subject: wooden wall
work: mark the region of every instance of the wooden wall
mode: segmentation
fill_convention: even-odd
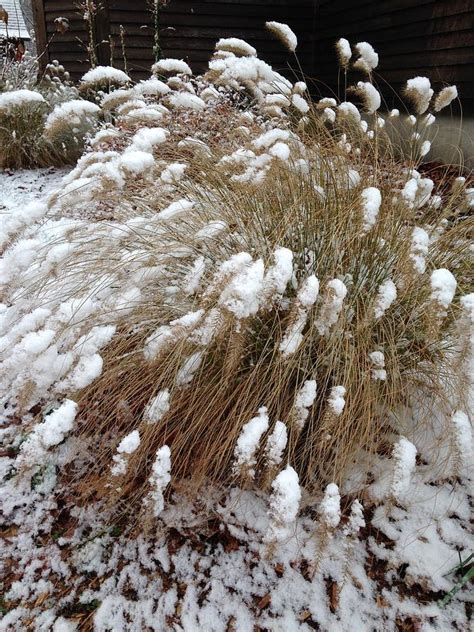
[[[160,36],[164,55],[186,59],[196,72],[204,71],[217,39],[231,36],[242,37],[256,47],[261,57],[279,69],[292,73],[287,66],[297,67],[293,57],[265,31],[264,24],[268,19],[286,22],[296,31],[299,39],[298,56],[305,72],[314,78],[314,92],[326,95],[332,90],[338,92],[338,68],[333,44],[340,37],[346,37],[353,44],[364,40],[373,44],[381,58],[375,77],[389,107],[401,105],[394,94],[408,78],[418,75],[428,75],[436,89],[452,82],[458,86],[465,112],[474,113],[474,0],[171,0],[160,13]],[[147,0],[102,0],[103,10],[96,16],[97,41],[107,40],[110,33],[115,43],[114,64],[123,67],[120,39],[120,25],[124,26],[128,68],[136,79],[148,76],[153,59],[153,31],[152,18]],[[85,43],[87,39],[86,23],[78,13],[77,0],[33,0],[36,18],[40,51],[54,33],[54,17],[63,16],[69,18],[71,30],[63,35],[55,34],[43,59],[59,59],[76,80],[87,70]],[[99,63],[108,64],[110,60],[109,44],[99,46]],[[359,76],[353,74],[352,79],[357,80]]]
[[[356,0],[319,0],[315,37],[315,77],[337,92],[337,62],[333,44],[340,37],[345,37],[353,44],[360,41],[369,41],[379,54],[380,61],[375,78],[382,89],[388,104],[396,107],[400,104],[394,96],[392,89],[398,90],[407,79],[419,75],[424,75],[430,78],[436,89],[454,82],[458,87],[464,111],[474,114],[474,0]],[[459,111],[459,105],[454,105],[455,110]]]
[[[311,73],[313,58],[313,37],[315,9],[315,0],[172,0],[160,12],[160,38],[163,55],[185,59],[197,73],[203,71],[214,49],[215,43],[220,37],[242,37],[256,47],[261,57],[279,69],[288,69],[288,63],[296,70],[295,59],[265,30],[264,23],[269,20],[285,21],[295,30],[299,39],[299,53],[306,71]],[[123,58],[120,40],[120,25],[124,27],[127,64],[132,76],[137,79],[149,76],[150,67],[153,62],[153,30],[152,17],[147,0],[104,0],[96,19],[96,38],[98,42],[108,39],[110,33],[114,41],[114,65],[123,69]],[[76,0],[33,0],[38,28],[38,42],[40,51],[54,34],[44,61],[58,59],[70,72],[74,79],[78,79],[87,69],[87,55],[86,51],[87,33],[86,24],[79,13]],[[68,18],[71,30],[64,34],[55,34],[54,19],[60,16]],[[107,42],[99,47],[99,64],[110,64],[110,48]]]

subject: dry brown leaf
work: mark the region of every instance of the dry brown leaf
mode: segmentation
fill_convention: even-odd
[[[334,614],[337,610],[339,606],[339,587],[336,581],[330,584],[329,592],[330,606],[330,611]]]
[[[270,593],[266,593],[260,600],[257,605],[257,607],[261,610],[267,607],[271,602],[271,597]]]
[[[34,603],[34,607],[40,607],[46,600],[49,596],[49,593],[47,592],[40,594],[39,596]]]
[[[311,617],[311,612],[308,610],[303,610],[303,611],[299,613],[298,618],[300,621],[304,621]]]

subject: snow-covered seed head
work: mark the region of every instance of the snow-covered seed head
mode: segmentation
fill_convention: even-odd
[[[345,401],[346,389],[342,385],[338,385],[331,388],[329,397],[328,398],[328,404],[333,414],[337,416],[341,415],[344,409],[345,405]]]
[[[288,435],[285,423],[277,421],[273,430],[267,440],[265,450],[265,456],[269,467],[273,468],[280,464],[286,447]]]
[[[360,529],[365,527],[366,523],[364,518],[363,507],[360,501],[357,499],[352,502],[348,523],[344,527],[343,532],[346,537],[354,537],[359,533]]]
[[[434,92],[431,86],[430,80],[426,77],[417,76],[407,81],[404,91],[405,95],[411,103],[414,108],[417,115],[423,114],[428,108]]]
[[[391,488],[391,494],[396,501],[402,501],[410,487],[411,477],[416,465],[416,456],[417,452],[416,448],[412,443],[402,436],[395,445],[392,453],[393,465],[393,472]]]
[[[298,392],[296,396],[294,405],[295,419],[297,430],[301,431],[309,415],[309,410],[315,401],[317,393],[317,385],[315,380],[306,380]]]
[[[439,92],[435,99],[434,106],[433,108],[436,113],[440,111],[451,104],[453,100],[455,100],[458,96],[457,86],[453,85],[444,88]]]
[[[308,314],[308,310],[313,306],[317,299],[319,291],[319,281],[315,275],[311,275],[305,279],[297,293],[294,311],[292,314],[293,317],[284,335],[280,344],[279,349],[284,357],[288,357],[297,351],[303,340],[303,331],[306,325]]]
[[[365,110],[370,114],[375,113],[379,108],[381,104],[381,98],[380,94],[376,88],[369,82],[358,81],[356,92],[363,102]]]
[[[473,468],[474,464],[474,454],[472,428],[468,415],[464,411],[456,410],[451,417],[455,446],[457,460],[460,466],[467,471]]]
[[[431,142],[427,140],[426,140],[422,142],[420,146],[420,157],[424,157],[425,156],[430,152],[431,148]]]
[[[346,70],[348,68],[352,55],[351,47],[349,41],[344,38],[340,38],[335,45],[339,63],[342,68]]]
[[[368,187],[363,190],[361,194],[362,200],[362,216],[363,232],[366,233],[375,225],[382,201],[382,197],[378,188],[374,187]]]
[[[273,252],[274,263],[266,272],[263,280],[262,303],[264,306],[266,302],[274,302],[282,297],[293,274],[293,252],[287,248],[279,247]]]
[[[149,481],[151,488],[147,500],[151,504],[154,517],[158,517],[164,509],[164,492],[171,479],[171,452],[169,447],[166,445],[157,450]]]
[[[144,418],[148,424],[158,423],[162,418],[170,409],[170,394],[168,389],[165,389],[158,392],[158,393],[148,404],[145,409]]]
[[[319,317],[316,321],[315,325],[320,335],[327,335],[334,324],[338,321],[339,315],[342,309],[344,299],[347,293],[347,289],[344,283],[338,279],[334,279],[328,282],[326,294]]]
[[[269,424],[269,419],[266,407],[261,407],[257,413],[259,414],[244,425],[237,441],[234,453],[234,472],[238,475],[242,475],[247,477],[253,479],[255,475],[256,455],[262,435],[267,431]]]
[[[270,495],[269,524],[267,532],[264,537],[264,541],[269,544],[282,541],[288,537],[295,522],[298,514],[301,497],[301,491],[298,476],[295,470],[289,464],[283,471],[278,474],[272,484],[272,490]]]
[[[338,486],[333,483],[326,486],[324,496],[319,506],[319,514],[322,525],[329,530],[334,530],[339,524],[341,517],[340,500],[341,500]]]
[[[431,300],[438,306],[438,315],[442,316],[446,315],[446,311],[453,299],[457,288],[457,282],[453,274],[447,269],[442,268],[433,271],[430,278],[431,292]]]
[[[158,75],[168,76],[178,74],[188,75],[190,76],[192,75],[192,71],[188,64],[182,60],[171,58],[164,58],[153,64],[152,69],[151,68],[153,74]]]
[[[394,282],[390,279],[388,279],[379,286],[375,304],[374,309],[374,316],[376,320],[382,317],[396,299],[397,297],[397,289]]]
[[[370,44],[366,42],[360,42],[355,45],[356,50],[359,55],[358,59],[354,62],[354,69],[370,74],[378,65],[379,61],[379,57],[378,55]]]
[[[218,51],[225,51],[230,52],[237,56],[247,57],[251,57],[256,56],[257,52],[255,48],[242,39],[233,37],[229,38],[223,38],[219,39],[214,48]]]
[[[425,272],[426,266],[425,258],[428,253],[429,245],[429,236],[425,230],[420,227],[415,227],[412,232],[412,238],[410,254],[410,258],[414,268],[417,273],[422,274]]]
[[[387,376],[385,368],[385,358],[383,353],[379,351],[375,351],[370,353],[369,354],[369,358],[373,367],[371,371],[371,375],[373,380],[385,381]]]
[[[140,446],[140,436],[138,430],[134,430],[124,437],[119,444],[117,448],[117,453],[113,457],[114,464],[111,468],[111,472],[112,476],[119,476],[125,474],[127,469],[128,457]]]
[[[268,30],[278,39],[279,39],[290,52],[295,52],[298,42],[296,35],[292,30],[287,24],[281,23],[274,21],[268,21],[265,25]]]

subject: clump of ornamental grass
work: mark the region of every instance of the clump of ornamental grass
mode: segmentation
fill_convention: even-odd
[[[81,485],[96,492],[95,481],[103,492],[118,442],[135,430],[141,439],[112,487],[127,504],[147,494],[153,455],[166,444],[173,454],[173,480],[190,482],[197,489],[205,482],[226,485],[234,481],[259,486],[270,466],[266,439],[280,420],[289,434],[280,459],[293,465],[303,486],[312,491],[331,481],[343,482],[345,467],[359,450],[375,452],[394,428],[390,412],[409,402],[413,392],[439,396],[445,389],[456,390],[456,375],[449,376],[449,358],[457,342],[452,329],[459,308],[448,299],[441,317],[430,281],[432,271],[441,267],[456,271],[457,295],[467,292],[466,248],[467,222],[450,225],[421,255],[413,245],[413,231],[431,215],[430,208],[413,210],[393,191],[393,178],[403,180],[403,169],[394,163],[379,176],[360,163],[360,182],[352,187],[347,177],[347,158],[335,143],[319,147],[317,153],[305,146],[304,160],[295,145],[289,161],[275,160],[257,186],[236,180],[202,158],[192,166],[194,176],[178,185],[183,201],[165,213],[157,200],[134,197],[135,203],[147,219],[122,227],[126,259],[110,247],[109,266],[125,265],[124,273],[147,261],[149,281],[128,300],[123,300],[123,320],[118,312],[116,333],[101,353],[104,368],[92,385],[74,395],[82,411],[78,432],[93,448],[95,459]],[[67,263],[71,287],[77,274],[72,267],[79,262],[92,272],[97,267],[106,284],[105,250],[94,256],[96,237]],[[264,405],[267,420],[251,448],[235,453],[242,430]],[[315,380],[315,396],[305,409],[298,397],[308,380]],[[165,392],[167,405],[160,415],[149,415],[150,403]],[[415,266],[414,255],[425,257],[423,273]],[[96,300],[87,288],[75,286],[75,292]],[[429,231],[435,236],[440,216]],[[242,467],[234,467],[239,453]]]
[[[358,86],[371,110],[368,123],[354,104],[325,99],[312,107],[293,98],[302,91],[249,56],[214,58],[204,83],[168,79],[169,91],[156,83],[154,95],[117,113],[120,129],[101,131],[50,204],[57,210],[114,202],[106,221],[52,218],[33,234],[28,231],[7,250],[0,273],[5,333],[1,343],[10,356],[0,376],[2,399],[8,415],[20,415],[45,402],[77,402],[76,421],[68,417],[67,432],[77,434],[85,449],[66,474],[84,497],[102,498],[117,513],[152,506],[159,515],[166,492],[183,487],[196,497],[203,485],[256,487],[274,490],[272,541],[292,525],[300,497],[293,496],[294,511],[284,513],[281,500],[290,481],[296,480],[311,494],[330,484],[344,484],[347,468],[361,452],[376,453],[399,431],[394,411],[413,402],[428,408],[431,397],[448,398],[463,410],[464,375],[458,360],[467,343],[458,330],[469,292],[468,237],[473,221],[466,213],[470,198],[463,184],[438,196],[432,181],[420,175],[414,156],[409,165],[397,159],[376,113],[378,98],[367,85]],[[205,124],[214,110],[231,107],[213,84],[230,93],[244,85],[255,95],[253,108],[242,111],[242,102],[233,102],[236,126],[223,143],[215,142],[216,129]],[[63,441],[65,432],[45,432],[40,413],[34,422],[41,452]],[[154,110],[156,118],[146,125],[128,118],[133,108]],[[267,97],[283,93],[288,102],[280,101],[278,117],[266,115]],[[169,61],[157,71],[182,73],[182,66]],[[35,466],[35,450],[25,449],[24,464]],[[367,64],[375,62],[368,47],[358,47]],[[43,217],[48,209],[29,209],[34,218]],[[227,131],[229,115],[217,118]],[[8,234],[16,236],[20,228],[15,224]],[[277,472],[290,464],[286,477]]]
[[[41,136],[47,104],[41,94],[32,90],[23,89],[0,94],[0,167],[13,167],[18,168],[29,166],[32,162],[32,156],[40,153]]]

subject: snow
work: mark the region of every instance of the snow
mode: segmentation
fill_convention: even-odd
[[[380,107],[381,103],[381,98],[380,94],[376,88],[369,82],[364,82],[360,81],[356,84],[358,89],[363,98],[366,110],[369,114],[373,114]]]
[[[148,424],[159,422],[162,418],[170,409],[170,393],[168,389],[165,389],[158,392],[158,393],[148,404],[145,410],[144,417]]]
[[[145,174],[153,168],[155,162],[152,154],[147,151],[135,150],[131,148],[129,151],[123,153],[119,160],[119,166],[122,171],[129,175],[141,175]]]
[[[431,292],[431,299],[439,305],[442,313],[448,308],[452,301],[456,292],[457,282],[453,274],[447,269],[442,268],[433,271],[430,278]]]
[[[308,309],[316,302],[319,292],[319,281],[315,275],[311,275],[303,281],[297,293],[296,302],[296,317],[286,331],[279,348],[283,356],[287,357],[295,353],[299,347],[303,339],[302,333],[307,321],[308,313]]]
[[[264,262],[260,259],[248,265],[232,279],[222,291],[219,298],[219,304],[233,314],[238,319],[244,319],[256,314],[260,305],[260,299],[264,281]]]
[[[276,36],[279,40],[283,42],[290,52],[294,52],[297,48],[298,42],[297,38],[295,34],[287,24],[282,23],[274,21],[270,21],[265,23],[266,28]]]
[[[360,42],[355,45],[355,49],[359,55],[359,56],[354,65],[354,69],[362,71],[368,74],[378,66],[379,61],[379,57],[370,44],[366,42]]]
[[[224,51],[228,51],[233,53],[237,55],[248,56],[256,56],[257,52],[255,48],[240,38],[231,37],[229,38],[222,38],[218,40],[215,46],[216,50]]]
[[[298,476],[294,469],[288,465],[285,469],[280,472],[272,483],[272,488],[270,498],[269,521],[269,527],[267,532],[264,537],[264,541],[270,543],[279,542],[285,540],[289,535],[298,515],[301,493]]]
[[[347,288],[341,280],[337,279],[334,279],[328,282],[326,294],[320,313],[315,325],[320,335],[328,335],[333,325],[337,323],[340,313],[343,307],[343,302],[347,294]]]
[[[120,156],[137,151],[150,154],[163,138],[162,132],[137,128],[137,120],[121,118],[117,152],[88,152],[71,178],[59,186],[60,171],[0,173],[2,191],[0,235],[15,244],[4,261],[3,276],[16,283],[15,275],[32,261],[28,274],[0,304],[3,391],[12,399],[1,434],[7,446],[0,457],[2,478],[1,525],[7,535],[0,544],[6,585],[2,629],[74,630],[85,619],[94,630],[172,629],[213,631],[266,629],[278,631],[391,629],[412,624],[426,630],[468,629],[466,587],[443,610],[432,591],[450,591],[456,579],[446,573],[474,549],[469,527],[472,480],[472,432],[463,393],[453,393],[454,402],[433,403],[433,415],[418,407],[389,411],[393,431],[404,434],[390,456],[385,449],[370,455],[361,449],[361,462],[341,485],[307,491],[300,484],[293,459],[322,415],[343,412],[345,388],[338,386],[329,403],[321,394],[348,368],[343,346],[352,344],[350,302],[340,317],[347,286],[352,292],[349,270],[332,269],[332,287],[323,267],[321,300],[318,279],[310,272],[322,269],[317,252],[299,253],[273,243],[262,253],[254,243],[240,243],[238,231],[224,222],[212,196],[207,207],[186,198],[188,149],[175,157],[159,152],[149,169],[119,173]],[[302,346],[301,355],[281,354],[281,374],[288,387],[282,405],[273,398],[273,384],[263,385],[269,395],[250,429],[242,428],[245,487],[216,487],[206,480],[197,502],[191,505],[179,479],[170,481],[175,417],[167,416],[171,401],[192,397],[192,386],[184,391],[202,365],[202,380],[210,363],[201,351],[220,331],[230,332],[229,321],[259,315],[241,326],[251,333],[273,308],[281,319],[282,337],[294,354],[305,335],[309,344],[318,319],[328,328],[342,318],[333,338]],[[120,401],[120,423],[110,427],[112,448],[122,446],[102,468],[118,475],[126,472],[132,447],[153,445],[146,463],[143,500],[132,520],[138,528],[117,535],[113,507],[110,512],[99,502],[61,507],[72,496],[61,472],[80,478],[83,467],[95,466],[96,442],[80,432],[83,423],[95,422],[94,401],[80,408],[64,395],[86,384],[102,371],[103,358],[97,351],[113,339],[117,309],[129,325],[128,311],[142,295],[159,346],[182,341],[187,349],[176,372],[163,373],[151,365],[151,399],[128,421],[133,402]],[[302,179],[321,170],[317,158],[299,152],[297,135],[282,129],[257,147],[251,139],[269,132],[266,122],[250,111],[238,121],[249,125],[238,156],[258,174],[267,164],[278,165],[271,155],[292,150],[288,168],[300,168]],[[397,266],[384,268],[364,300],[369,318],[393,317],[387,310],[405,310],[404,284]],[[74,286],[81,266],[75,263],[76,249],[82,248],[104,264],[100,241],[106,238],[117,275],[100,276],[87,288]],[[434,245],[422,286],[429,293],[429,275],[437,264],[436,230],[416,227],[409,259],[424,269],[431,233]],[[393,358],[378,333],[386,328],[381,322],[367,341],[364,379],[369,380]],[[61,206],[66,191],[84,185],[90,191],[106,175],[112,217],[90,222],[96,203],[78,190]],[[413,216],[405,226],[408,250],[415,221],[423,222],[420,203],[432,204],[430,180],[410,173]],[[460,351],[469,353],[473,295],[460,298],[462,310],[453,309]],[[126,217],[124,185],[147,172],[151,196],[134,198],[140,213]],[[193,248],[164,252],[161,230],[192,232]],[[41,269],[55,278],[53,288],[45,288],[46,306],[36,308],[30,288]],[[325,344],[336,349],[341,342],[340,373],[327,382],[321,350]],[[443,304],[453,300],[453,278],[443,274],[432,289]],[[133,232],[147,240],[151,226],[156,237],[151,250],[129,250],[126,236]],[[164,281],[163,298],[170,318],[155,320],[157,301],[149,299],[156,283]],[[373,185],[372,175],[343,168],[340,183]],[[259,74],[268,68],[255,65],[264,102],[277,91],[274,72],[265,88]],[[332,203],[331,184],[322,179],[321,198],[320,205]],[[176,201],[168,227],[156,211],[169,208]],[[148,96],[170,94],[156,78],[155,92],[135,92]],[[52,187],[58,188],[59,203],[48,206],[46,196]],[[216,423],[210,408],[209,421],[227,442],[227,430]],[[200,139],[200,131],[185,129],[177,137]],[[232,256],[226,232],[244,252]],[[206,240],[217,235],[223,246],[211,251]],[[22,420],[16,409],[19,393],[24,398],[25,415]],[[347,129],[343,150],[352,142],[351,157],[358,150]],[[80,224],[84,242],[69,239]],[[238,153],[226,137],[222,153]],[[357,208],[358,191],[343,190]],[[86,617],[69,614],[76,606],[87,611]],[[283,230],[277,234],[281,244],[291,243]],[[230,306],[218,304],[225,288]],[[172,275],[176,267],[184,272],[177,283]],[[329,464],[316,463],[316,467],[331,473]],[[86,324],[94,317],[100,324],[91,329]],[[336,422],[354,423],[348,414]],[[179,445],[173,463],[179,471]],[[385,385],[367,384],[374,392]],[[192,82],[198,95],[203,85]],[[383,447],[392,435],[382,435]],[[429,300],[422,307],[429,316]],[[362,477],[366,465],[371,478]],[[182,211],[182,200],[192,205]]]
[[[117,448],[117,452],[121,454],[123,453],[127,454],[131,454],[137,449],[140,444],[140,436],[138,430],[134,430],[123,438],[119,444]]]
[[[140,151],[149,152],[153,151],[154,147],[165,142],[169,135],[168,131],[159,127],[148,127],[138,130],[133,136],[131,145],[127,149],[127,151]]]
[[[267,149],[279,141],[285,141],[289,140],[290,136],[290,131],[277,128],[273,128],[257,137],[252,141],[252,145],[257,149]]]
[[[281,247],[277,247],[273,254],[274,264],[267,269],[263,281],[263,287],[262,302],[269,300],[273,300],[283,295],[289,282],[291,281],[293,273],[293,252],[287,248]]]
[[[187,63],[182,60],[170,58],[162,58],[152,66],[152,72],[158,75],[177,74],[192,75],[191,69]]]
[[[420,156],[423,157],[427,155],[431,149],[431,142],[427,140],[426,140],[424,141],[423,141],[420,147]]]
[[[361,118],[360,113],[356,106],[350,102],[341,102],[337,108],[337,112],[340,117],[350,119],[356,122],[359,122]]]
[[[57,125],[66,123],[71,127],[78,127],[82,124],[84,124],[84,120],[93,120],[98,116],[100,109],[96,104],[83,100],[72,100],[55,106],[47,118],[45,124],[45,131],[51,131]]]
[[[176,378],[176,382],[177,386],[182,387],[189,385],[192,381],[195,374],[201,366],[203,358],[203,352],[197,351],[189,356],[184,362],[177,374]]]
[[[372,372],[371,370],[372,379],[376,380],[385,381],[387,376],[385,368],[385,358],[383,352],[379,351],[375,351],[368,354],[373,367]]]
[[[294,407],[296,415],[296,422],[298,430],[302,430],[309,415],[309,409],[313,404],[316,398],[317,390],[317,385],[316,380],[306,380],[296,395]]]
[[[282,457],[287,444],[288,434],[286,424],[280,421],[276,421],[274,428],[267,440],[265,448],[265,456],[268,464],[273,467],[277,466],[281,463]]]
[[[407,81],[405,90],[405,94],[409,97],[415,108],[417,114],[424,114],[428,108],[434,92],[431,86],[430,80],[426,77],[417,76]]]
[[[0,112],[7,113],[11,113],[14,108],[21,107],[37,106],[45,103],[45,100],[39,92],[25,89],[3,92],[0,96]]]
[[[336,484],[332,483],[326,486],[323,498],[319,506],[319,514],[321,522],[329,529],[335,529],[339,524],[341,517],[340,501],[341,499],[338,486]]]
[[[375,225],[382,201],[381,192],[375,187],[367,187],[361,192],[363,217],[363,230],[365,234],[367,232]]]
[[[377,296],[376,303],[374,309],[374,315],[377,320],[382,317],[396,299],[397,297],[397,289],[394,282],[390,279],[388,279],[379,286]]]
[[[315,275],[311,275],[305,279],[297,293],[297,300],[302,306],[307,307],[311,307],[316,302],[319,292],[319,281]]]
[[[130,83],[131,81],[130,77],[122,70],[108,66],[98,66],[84,73],[81,79],[81,83],[88,86],[94,86],[98,84],[103,84],[124,85]]]
[[[287,162],[290,156],[290,150],[289,146],[285,143],[281,142],[277,142],[270,148],[268,153],[284,162]]]
[[[338,56],[340,65],[344,68],[347,68],[349,63],[352,56],[352,52],[350,44],[348,40],[344,38],[339,38],[336,43],[336,49]]]
[[[77,411],[77,404],[71,400],[66,399],[58,408],[46,416],[45,420],[34,428],[34,434],[40,441],[43,446],[47,448],[57,445],[62,442],[67,434],[72,430]]]
[[[258,412],[257,416],[253,418],[243,426],[240,434],[237,440],[234,452],[234,472],[238,475],[242,475],[246,477],[253,478],[255,475],[256,455],[262,435],[267,431],[269,424],[269,420],[266,407],[261,407]]]
[[[336,416],[340,416],[344,409],[345,405],[345,401],[346,389],[342,385],[338,385],[331,388],[330,395],[328,399],[328,404],[332,411]]]
[[[416,447],[402,435],[394,447],[393,452],[394,467],[391,488],[391,493],[397,501],[402,502],[410,487],[411,477],[416,464],[416,458],[417,452]]]
[[[428,253],[429,247],[429,236],[425,230],[420,227],[415,227],[412,232],[412,234],[410,258],[417,273],[424,274],[426,267],[426,263],[425,258]]]
[[[163,493],[167,486],[171,480],[171,449],[166,445],[158,449],[155,460],[152,467],[152,472],[149,481],[152,488],[149,498],[153,506],[153,516],[158,517],[164,509],[164,500]]]
[[[172,90],[167,84],[160,80],[156,78],[152,78],[150,79],[141,81],[134,86],[133,91],[139,95],[152,96],[162,96],[167,94]]]
[[[169,98],[169,103],[174,107],[178,109],[194,110],[198,111],[206,108],[206,102],[199,97],[195,95],[183,92],[178,93],[173,93]]]
[[[360,530],[362,528],[366,526],[366,522],[364,516],[362,503],[357,499],[352,502],[348,523],[344,527],[344,533],[348,536],[353,536],[357,534]]]
[[[308,103],[301,95],[297,94],[293,94],[291,98],[291,101],[294,106],[300,113],[305,114],[309,111],[310,108]]]
[[[474,466],[474,455],[473,442],[472,427],[469,418],[465,412],[458,410],[452,413],[451,419],[453,426],[457,452],[459,460],[468,472]]]

